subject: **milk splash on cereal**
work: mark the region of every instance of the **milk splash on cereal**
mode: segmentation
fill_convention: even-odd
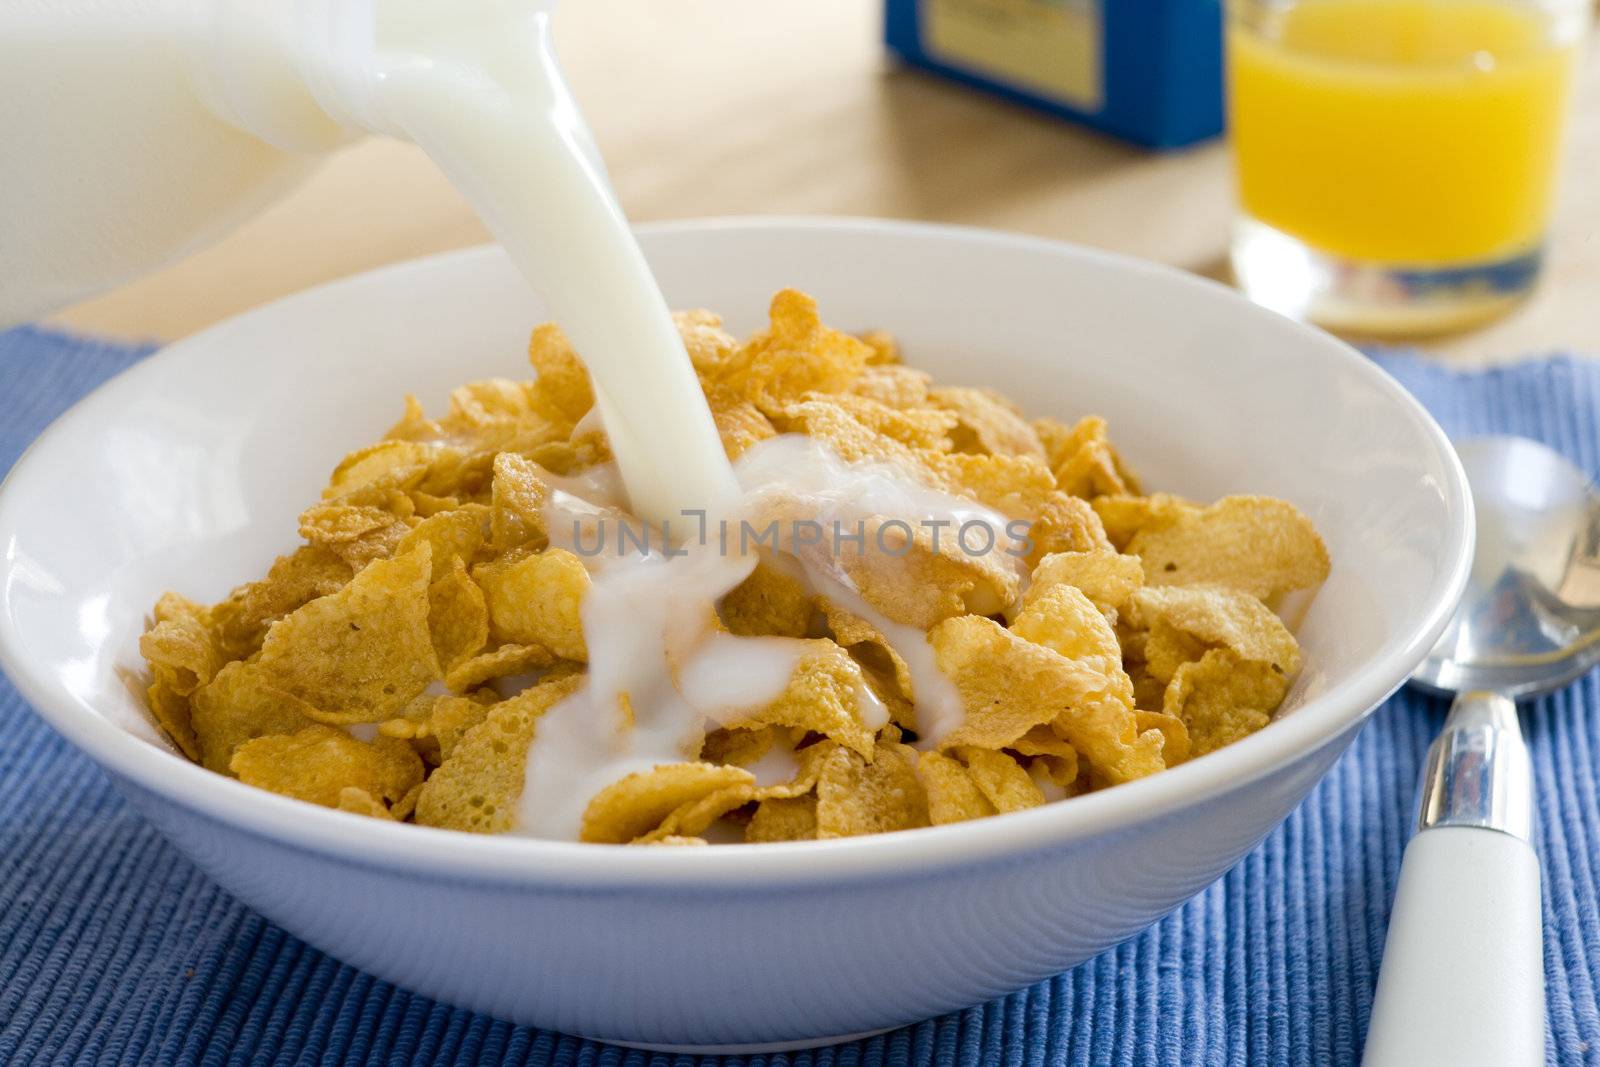
[[[944,552],[965,552],[967,543],[1010,556],[1005,568],[1020,569],[1026,528],[970,499],[931,490],[882,463],[845,464],[822,444],[804,436],[786,435],[759,442],[735,466],[742,493],[727,508],[681,515],[697,529],[691,538],[675,544],[667,530],[652,548],[650,531],[629,523],[627,516],[564,490],[552,493],[544,513],[548,530],[587,557],[594,579],[583,604],[582,625],[589,652],[588,681],[543,715],[528,758],[515,833],[577,840],[591,798],[630,775],[697,758],[708,730],[759,721],[818,650],[818,642],[797,637],[735,636],[715,625],[715,606],[768,557],[768,566],[785,566],[806,589],[873,624],[909,671],[925,747],[931,748],[963,718],[959,693],[938,668],[925,633],[882,616],[857,593],[847,558],[879,572],[878,580],[894,584],[915,580],[908,564],[916,528],[944,534]],[[889,713],[856,664],[848,662],[850,713],[865,733],[875,734],[889,723]],[[981,606],[996,611],[1006,606],[992,597]]]

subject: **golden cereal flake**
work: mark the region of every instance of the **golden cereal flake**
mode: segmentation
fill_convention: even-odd
[[[995,455],[1027,455],[1045,459],[1046,453],[1037,433],[1015,406],[995,391],[983,388],[939,387],[929,390],[928,398],[935,406],[957,416],[951,443],[955,451],[984,453]]]
[[[445,685],[452,693],[463,693],[494,679],[524,674],[549,668],[557,663],[557,657],[542,645],[504,644],[478,654],[454,667],[445,677]]]
[[[783,694],[769,705],[728,721],[729,726],[752,724],[793,727],[821,734],[869,758],[874,750],[874,729],[863,722],[860,695],[866,684],[860,666],[838,645],[827,639],[812,639],[804,642],[808,649],[801,656]]]
[[[747,783],[737,783],[683,804],[667,815],[655,829],[633,840],[634,844],[658,844],[687,837],[697,837],[707,831],[715,822],[737,809],[753,801],[760,794],[754,785]]]
[[[741,583],[724,596],[719,605],[719,614],[728,631],[738,636],[759,636],[804,637],[809,632],[816,609],[815,599],[802,581],[770,558],[764,558]]]
[[[925,751],[920,754],[917,769],[926,793],[931,825],[941,825],[992,816],[998,812],[978,786],[967,766],[955,758],[936,751]]]
[[[957,531],[919,526],[909,530],[905,522],[884,516],[871,516],[863,521],[864,545],[842,545],[831,561],[866,602],[891,621],[926,630],[947,618],[970,613],[985,615],[999,613],[1018,598],[1022,580],[1013,558],[998,550],[975,554],[962,551],[956,543]]]
[[[868,345],[871,351],[867,359],[868,365],[876,367],[899,364],[901,358],[899,344],[891,332],[883,329],[869,329],[858,334],[859,339]]]
[[[211,770],[230,775],[231,758],[239,745],[258,737],[277,734],[292,734],[316,722],[306,713],[312,710],[302,701],[271,686],[256,663],[237,661],[226,665],[210,683],[195,692],[191,701],[191,721],[201,764]]]
[[[333,723],[379,722],[398,713],[431,682],[442,677],[428,625],[431,548],[421,544],[408,555],[370,563],[337,593],[312,601],[271,626],[255,665],[269,685],[314,707],[318,720]]]
[[[429,614],[428,623],[435,653],[443,670],[447,672],[466,662],[484,648],[489,638],[489,615],[484,593],[468,574],[465,564],[459,556],[453,558],[452,569],[437,578],[429,585]]]
[[[157,723],[182,753],[192,761],[199,762],[201,758],[201,749],[193,724],[190,696],[178,691],[184,684],[173,667],[159,662],[151,664],[151,680],[146,689],[146,697],[151,712]]]
[[[651,832],[676,810],[734,786],[753,786],[753,776],[742,768],[693,762],[660,765],[651,770],[631,774],[603,789],[591,799],[584,813],[580,835],[582,841],[620,844],[630,842]]]
[[[1186,638],[1191,640],[1178,650],[1177,661],[1195,660],[1206,647],[1224,647],[1233,650],[1241,659],[1269,664],[1287,677],[1299,670],[1300,656],[1297,642],[1276,614],[1254,597],[1231,589],[1169,586],[1144,588],[1135,593],[1129,604],[1135,622],[1150,629],[1151,635],[1145,646],[1145,658],[1157,677],[1169,678],[1177,666],[1172,657],[1158,654],[1159,647]]]
[[[712,418],[726,454],[730,460],[736,459],[757,443],[777,436],[778,432],[769,418],[751,401],[739,399],[724,400],[719,397],[712,403]]]
[[[396,555],[406,554],[425,541],[431,545],[431,580],[437,581],[452,571],[456,560],[471,565],[488,540],[490,532],[491,509],[484,504],[470,503],[430,515],[408,530],[396,548]]]
[[[1133,537],[1146,530],[1156,530],[1171,525],[1197,509],[1198,505],[1172,494],[1156,493],[1146,496],[1127,494],[1110,494],[1093,498],[1090,503],[1101,521],[1107,536],[1113,546],[1125,553]]]
[[[524,383],[504,378],[492,378],[469,382],[452,390],[449,395],[449,411],[445,421],[455,427],[484,427],[506,422],[514,422],[532,413],[528,386]]]
[[[532,411],[553,423],[565,426],[568,430],[586,415],[594,403],[594,395],[588,372],[559,327],[551,322],[535,327],[530,338],[528,357],[536,373],[529,401]]]
[[[805,400],[830,404],[847,413],[859,423],[873,432],[917,450],[947,451],[951,446],[950,432],[959,424],[955,414],[935,407],[900,408],[888,405],[872,398],[852,393],[834,394],[806,394]]]
[[[433,458],[433,446],[419,442],[400,440],[385,440],[350,453],[335,468],[322,495],[324,500],[333,501],[348,497],[359,490],[380,491],[409,489],[417,484],[426,473]]]
[[[720,368],[713,385],[749,399],[768,416],[781,414],[788,405],[809,392],[836,393],[844,391],[862,371],[873,351],[869,345],[847,334],[826,327],[820,323],[814,298],[789,288],[778,293],[771,303],[769,328],[754,335]]]
[[[291,735],[272,735],[255,738],[240,745],[231,758],[230,768],[245,783],[322,806],[339,807],[343,789],[357,787],[376,800],[396,801],[423,779],[421,761],[405,742],[381,736],[371,743],[355,739],[343,730],[315,723]]]
[[[930,634],[940,669],[955,682],[965,709],[965,720],[940,741],[943,749],[964,745],[995,749],[1007,747],[1041,724],[1052,723],[1070,743],[1114,781],[1132,780],[1162,769],[1159,733],[1138,734],[1133,710],[1119,694],[1117,681],[1008,631],[988,618],[968,616],[945,621]]]
[[[1078,589],[1102,612],[1114,617],[1124,609],[1134,593],[1144,585],[1142,565],[1138,557],[1120,554],[1107,546],[1086,551],[1057,552],[1044,556],[1033,570],[1030,582],[1023,599],[1024,607],[1032,604],[1054,587],[1064,585]]]
[[[140,652],[152,666],[161,665],[168,668],[167,687],[176,695],[186,697],[211,680],[227,659],[214,630],[210,609],[171,592],[163,595],[155,607],[152,625],[140,638]]]
[[[1185,724],[1193,756],[1203,755],[1240,739],[1264,727],[1287,693],[1288,680],[1266,663],[1242,660],[1227,648],[1210,649],[1200,660],[1180,666],[1165,694],[1164,710]]]
[[[543,646],[561,658],[577,662],[587,661],[580,608],[592,582],[580,558],[565,549],[551,548],[541,552],[519,556],[511,555],[473,568],[472,577],[483,589],[488,603],[490,637],[497,642]]]
[[[825,598],[820,601],[828,628],[835,642],[848,650],[868,671],[880,674],[885,678],[893,681],[895,695],[908,702],[913,701],[913,682],[909,666],[878,629],[865,620]],[[914,724],[902,723],[913,728]]]
[[[811,840],[817,837],[818,822],[817,815],[818,801],[813,794],[806,794],[788,798],[771,798],[760,801],[745,831],[745,838],[748,843],[760,843],[805,840]]]
[[[385,821],[396,821],[389,807],[359,786],[345,786],[339,792],[335,806],[338,810],[379,819]]]
[[[895,741],[879,740],[871,762],[851,750],[834,745],[825,756],[817,783],[817,837],[823,839],[902,830],[931,825],[926,792],[916,772],[920,754],[909,746]]]
[[[547,539],[548,533],[543,510],[549,499],[550,489],[543,480],[541,467],[520,454],[505,452],[496,456],[493,462],[491,538],[495,551],[500,552],[519,547],[541,547]]]
[[[1188,729],[1183,720],[1165,711],[1136,710],[1136,720],[1141,734],[1148,730],[1158,730],[1163,736],[1163,759],[1168,768],[1176,766],[1186,761],[1191,755],[1192,745]]]
[[[828,399],[811,398],[794,402],[782,409],[778,427],[786,432],[803,433],[823,443],[836,455],[847,463],[880,462],[891,466],[904,476],[936,489],[949,489],[950,483],[946,476],[933,470],[924,462],[924,458],[944,455],[930,450],[919,451],[866,425],[844,408]]]
[[[425,409],[419,399],[414,394],[406,394],[404,401],[404,412],[401,418],[383,435],[384,439],[402,440],[422,443],[440,439],[445,432],[438,422],[427,417]]]
[[[997,812],[1004,813],[1039,806],[1045,802],[1044,796],[1027,771],[1011,756],[1003,752],[968,746],[956,748],[955,754],[964,761],[975,785]]]
[[[429,775],[417,799],[414,819],[418,824],[483,833],[505,832],[515,827],[516,807],[524,789],[527,752],[536,732],[537,721],[550,707],[573,693],[583,681],[581,675],[544,681],[510,698],[490,706],[482,721],[465,729],[449,756]]]
[[[734,355],[739,347],[738,340],[724,330],[721,316],[706,309],[673,312],[674,323],[697,374],[703,379],[711,379]]]
[[[1054,427],[1047,427],[1049,460],[1059,487],[1072,495],[1088,498],[1104,495],[1139,494],[1139,480],[1110,443],[1106,421],[1098,416],[1087,416],[1063,434]]]
[[[293,553],[277,558],[264,579],[240,586],[225,600],[212,608],[212,619],[225,654],[230,660],[243,658],[258,651],[269,625],[313,600],[335,593],[351,580],[354,571],[350,563],[325,548],[302,546]]]
[[[308,508],[299,518],[299,531],[309,544],[328,549],[358,569],[374,559],[390,557],[411,528],[408,522],[387,508],[367,504],[325,503]],[[409,497],[397,494],[407,508],[411,507]]]
[[[1014,620],[1010,628],[1012,632],[1034,643],[1048,647],[1067,659],[1081,664],[1106,679],[1109,691],[1120,695],[1132,704],[1132,686],[1123,669],[1121,645],[1105,616],[1083,592],[1069,585],[1060,584],[1035,597]]]
[[[720,728],[708,732],[702,743],[699,755],[700,761],[714,764],[747,767],[766,755],[790,731],[783,727],[746,725]]]
[[[1330,566],[1326,548],[1308,518],[1289,502],[1258,496],[1229,496],[1206,508],[1186,511],[1172,522],[1142,529],[1128,542],[1128,551],[1141,557],[1149,585],[1221,585],[1269,602],[1288,591],[1316,586],[1326,579]]]
[[[1064,553],[1086,553],[1112,549],[1100,518],[1088,502],[1059,490],[1052,490],[1036,496],[1020,496],[1006,513],[1029,520],[1025,560],[1029,566],[1036,566],[1046,555]]]
[[[924,372],[896,364],[869,364],[849,388],[852,394],[870,399],[890,407],[904,409],[926,406],[930,390],[930,376]]]

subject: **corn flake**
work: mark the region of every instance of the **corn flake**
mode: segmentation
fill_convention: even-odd
[[[230,760],[230,768],[244,783],[327,807],[340,807],[342,790],[354,786],[376,799],[396,801],[422,780],[423,769],[421,761],[406,743],[381,736],[371,743],[355,739],[342,730],[316,723],[290,735],[260,736],[239,746]]]
[[[530,409],[552,423],[571,429],[594,405],[594,394],[588,373],[558,326],[548,323],[535,328],[530,339],[528,358],[537,374],[528,401]]]
[[[1285,501],[1255,496],[1229,496],[1206,508],[1186,511],[1171,522],[1142,529],[1128,542],[1128,551],[1141,557],[1150,585],[1222,585],[1268,602],[1285,592],[1319,585],[1329,574],[1329,558],[1325,547],[1306,515]]]
[[[874,729],[863,722],[860,693],[866,687],[861,667],[839,646],[826,638],[805,641],[809,649],[801,657],[783,695],[765,707],[730,720],[727,725],[733,726],[753,724],[794,727],[822,734],[868,758],[872,756],[874,748]]]
[[[771,301],[769,328],[755,335],[720,368],[713,385],[742,395],[769,416],[781,414],[789,404],[810,392],[838,393],[846,390],[863,369],[874,351],[867,343],[821,325],[814,298],[795,290],[782,290]]]
[[[909,829],[931,825],[926,794],[917,773],[919,753],[909,746],[892,740],[879,740],[870,763],[857,753],[837,745],[830,748],[822,762],[816,787],[817,803],[817,837],[823,839]]]
[[[210,683],[195,692],[190,703],[191,721],[201,764],[209,769],[229,774],[231,758],[239,745],[262,736],[294,733],[314,723],[309,713],[315,711],[302,701],[271,686],[256,663],[235,660],[224,667]]]
[[[1255,597],[1228,589],[1195,587],[1152,587],[1137,591],[1131,600],[1132,613],[1151,631],[1143,653],[1156,677],[1170,678],[1180,663],[1198,658],[1209,647],[1229,648],[1243,660],[1267,663],[1286,676],[1292,676],[1300,666],[1298,644],[1279,618]]]
[[[583,816],[580,841],[620,844],[630,842],[651,832],[676,810],[732,787],[754,785],[753,775],[741,768],[700,763],[680,763],[656,766],[653,770],[634,773],[603,789],[592,798]]]
[[[978,786],[968,768],[956,759],[936,751],[924,751],[919,755],[918,773],[926,793],[931,825],[942,825],[991,816],[997,813],[996,808]]]
[[[487,644],[489,637],[489,617],[485,595],[468,574],[461,557],[457,556],[452,559],[452,569],[432,582],[428,589],[429,605],[428,623],[436,656],[443,670],[448,672],[472,658]]]
[[[745,841],[752,843],[810,840],[817,838],[818,821],[817,816],[818,801],[814,795],[807,794],[789,798],[771,798],[762,800],[757,806],[746,828]]]
[[[1004,813],[1038,806],[1046,801],[1044,796],[1027,771],[1009,755],[1003,752],[968,746],[956,748],[955,753],[965,762],[973,783],[997,812]]]
[[[581,663],[588,658],[583,636],[580,607],[592,581],[582,562],[573,552],[553,547],[542,552],[521,556],[508,556],[474,568],[473,577],[484,590],[488,602],[490,636],[497,642],[543,646],[559,657]]]
[[[719,605],[719,614],[728,631],[738,636],[768,635],[799,638],[809,633],[815,609],[815,600],[802,580],[770,560],[762,560],[745,579],[722,599]]]
[[[1007,747],[1039,725],[1049,723],[1082,754],[1086,756],[1113,781],[1127,781],[1162,769],[1159,734],[1138,734],[1133,709],[1119,696],[1119,682],[1016,635],[986,618],[967,616],[946,621],[930,633],[940,669],[956,682],[966,713],[965,721],[940,740],[942,749],[963,745],[995,749]]]
[[[557,661],[553,653],[541,645],[504,644],[465,660],[449,671],[445,678],[446,687],[454,693],[463,693],[494,679],[525,674],[553,666]]]
[[[1031,455],[1043,460],[1046,454],[1037,432],[1011,403],[993,390],[962,387],[941,387],[929,390],[928,400],[937,407],[954,415],[955,421],[951,438],[952,450],[959,452],[974,452],[995,455]]]
[[[1165,713],[1180,720],[1186,727],[1193,755],[1200,756],[1231,743],[1264,727],[1287,692],[1288,680],[1268,663],[1241,660],[1233,651],[1220,648],[1207,651],[1201,659],[1181,666],[1166,691],[1164,706]]]
[[[416,801],[415,822],[425,825],[483,833],[505,832],[515,826],[517,802],[523,791],[527,754],[539,717],[557,702],[572,694],[581,682],[579,675],[545,681],[489,708],[481,721],[465,729],[449,755],[427,778]]]
[[[422,544],[405,556],[372,562],[337,593],[313,601],[271,626],[255,666],[269,685],[310,705],[317,720],[332,723],[379,722],[396,714],[441,673],[428,624],[431,548]]]
[[[397,821],[389,807],[374,797],[366,790],[358,786],[345,786],[339,792],[335,806],[338,810],[388,821]]]
[[[1123,555],[1108,547],[1086,551],[1057,552],[1044,556],[1033,570],[1029,586],[1024,595],[1023,604],[1029,606],[1056,586],[1065,585],[1079,590],[1102,612],[1114,619],[1126,606],[1132,596],[1144,583],[1142,566],[1138,557]]]

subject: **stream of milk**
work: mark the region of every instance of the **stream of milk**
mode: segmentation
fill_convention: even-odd
[[[593,795],[630,773],[695,758],[705,732],[763,707],[784,693],[808,645],[782,637],[735,637],[714,628],[714,605],[757,567],[758,552],[715,536],[696,543],[593,552],[585,547],[668,524],[681,532],[686,514],[703,515],[707,529],[767,515],[780,502],[785,514],[848,525],[871,516],[989,526],[991,546],[1011,544],[1005,517],[963,498],[935,492],[882,465],[847,465],[807,438],[779,438],[750,449],[735,471],[726,456],[670,313],[612,192],[594,144],[556,66],[546,5],[528,0],[483,0],[460,6],[428,0],[383,0],[379,13],[370,95],[361,105],[368,123],[418,143],[465,195],[545,301],[587,366],[621,483],[606,469],[575,479],[552,478],[546,518],[552,545],[577,551],[594,577],[581,611],[590,660],[583,688],[542,715],[530,750],[516,833],[573,840]],[[874,625],[909,668],[923,744],[934,743],[962,720],[961,700],[921,630],[894,622],[865,601],[823,551],[784,546],[812,590]],[[855,696],[861,724],[875,731],[889,721],[885,706],[863,681]],[[792,764],[776,752],[755,768],[761,779],[781,780]]]
[[[686,510],[716,507],[737,492],[733,476],[671,314],[612,191],[589,131],[562,76],[554,54],[547,5],[519,0],[443,5],[434,0],[388,0],[375,6],[378,19],[372,89],[365,109],[373,122],[420,145],[468,200],[546,303],[591,372],[601,416],[634,513],[652,521],[674,519]]]

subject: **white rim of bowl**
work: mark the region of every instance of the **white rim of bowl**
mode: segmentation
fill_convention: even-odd
[[[1395,400],[1423,426],[1448,474],[1447,505],[1461,520],[1447,549],[1456,553],[1419,616],[1399,641],[1351,675],[1264,729],[1206,757],[1115,788],[990,819],[857,838],[688,849],[604,845],[464,833],[408,824],[390,824],[289,799],[217,774],[123,730],[19,654],[21,646],[8,583],[0,583],[0,666],[39,715],[85,754],[110,771],[199,815],[287,845],[326,853],[346,863],[407,871],[439,880],[593,888],[599,882],[634,888],[731,888],[896,878],[1044,850],[1160,818],[1250,783],[1314,751],[1357,723],[1402,685],[1441,634],[1468,580],[1475,532],[1469,485],[1451,443],[1429,413],[1396,381],[1353,347],[1297,322],[1326,352]],[[1167,266],[1065,242],[966,226],[827,216],[751,216],[679,220],[638,226],[640,235],[736,230],[846,231],[930,237],[1067,255],[1237,300],[1255,314],[1274,315],[1223,285]],[[399,262],[292,294],[175,342],[102,384],[63,413],[26,449],[0,487],[0,559],[11,559],[15,532],[25,520],[4,490],[53,440],[94,419],[96,403],[113,380],[148,372],[178,346],[209,343],[213,334],[242,318],[313,293],[484,254],[495,246],[483,246]]]

